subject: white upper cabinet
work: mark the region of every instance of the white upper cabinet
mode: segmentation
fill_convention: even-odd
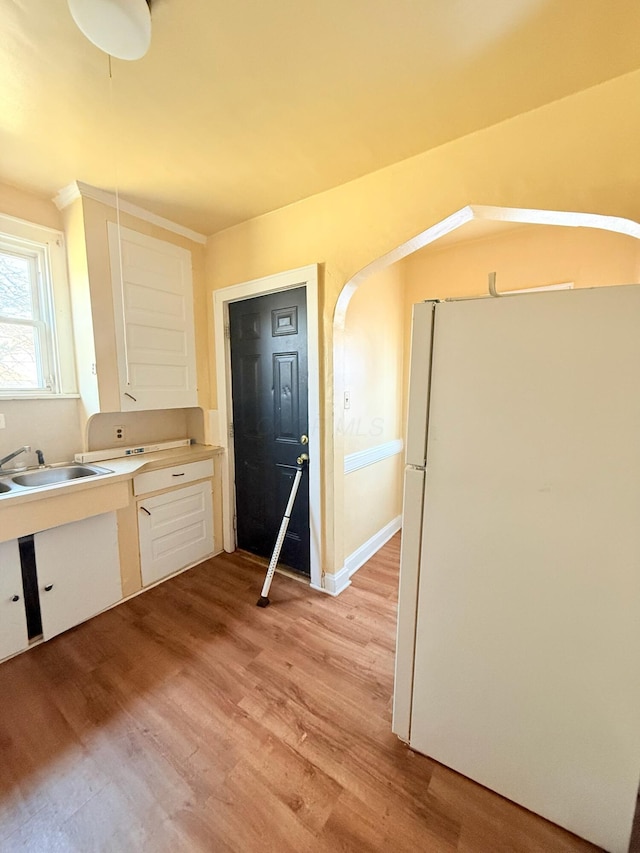
[[[108,237],[114,310],[121,411],[192,407],[197,405],[197,393],[191,257],[189,250],[108,222]]]

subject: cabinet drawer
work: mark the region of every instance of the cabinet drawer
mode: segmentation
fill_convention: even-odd
[[[214,472],[212,459],[178,465],[143,473],[135,477],[133,481],[135,495],[138,495],[182,485],[197,480],[212,477]]]

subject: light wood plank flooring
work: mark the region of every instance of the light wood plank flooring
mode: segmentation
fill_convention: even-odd
[[[324,853],[346,851],[501,853],[567,853],[595,848],[405,747],[390,732],[399,536],[395,538],[353,578],[353,585],[335,600],[286,577],[275,576],[269,609],[255,607],[264,574],[259,566],[238,554],[218,557],[0,666],[0,851],[172,851],[259,851]]]

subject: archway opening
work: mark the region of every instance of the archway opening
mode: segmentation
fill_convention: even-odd
[[[334,593],[348,586],[350,576],[401,526],[401,487],[406,416],[411,305],[426,299],[468,298],[488,295],[488,273],[497,272],[497,292],[525,290],[534,287],[563,286],[588,287],[640,282],[640,224],[629,220],[592,214],[470,206],[461,210],[368,265],[345,285],[336,304],[333,328],[334,381],[335,547],[342,547],[342,562],[336,553],[336,566],[343,566],[334,579]],[[401,392],[393,394],[393,384],[401,376]]]

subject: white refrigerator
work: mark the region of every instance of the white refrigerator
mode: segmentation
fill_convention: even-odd
[[[422,303],[414,307],[393,723],[393,731],[411,747],[613,853],[627,851],[640,779],[640,285]]]

